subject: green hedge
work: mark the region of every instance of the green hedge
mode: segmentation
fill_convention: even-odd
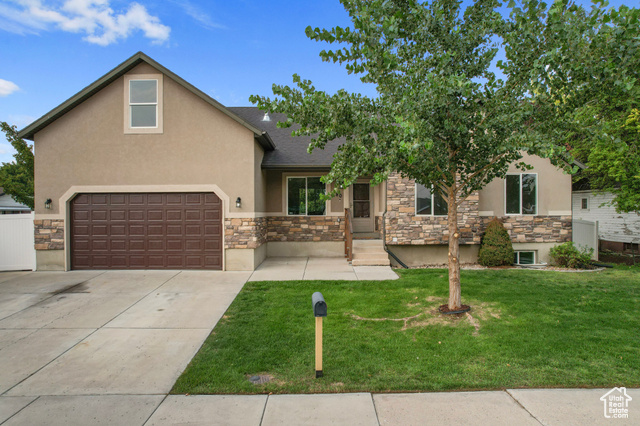
[[[514,252],[509,234],[499,220],[495,219],[489,223],[481,241],[481,246],[479,252],[478,261],[481,265],[490,267],[497,266],[512,265],[514,261]]]
[[[572,242],[567,242],[551,248],[549,255],[550,255],[551,263],[556,266],[571,268],[588,269],[592,268],[591,259],[593,252],[592,248],[587,249],[587,248],[578,249]]]

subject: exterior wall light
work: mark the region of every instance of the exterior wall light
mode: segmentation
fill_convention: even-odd
[[[241,199],[239,196],[236,200],[236,206],[237,208],[241,208]]]
[[[53,199],[49,198],[47,199],[46,200],[44,204],[45,208],[46,209],[51,209],[52,204],[52,200]]]

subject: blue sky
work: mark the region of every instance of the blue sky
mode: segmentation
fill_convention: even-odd
[[[340,88],[372,95],[376,92],[372,86],[362,84],[357,77],[348,75],[339,65],[323,63],[317,54],[328,45],[308,41],[304,33],[306,26],[329,27],[349,24],[348,15],[337,0],[302,1],[298,0],[214,0],[208,1],[186,0],[139,0],[135,2],[119,0],[0,0],[0,44],[2,51],[0,62],[0,119],[21,128],[43,115],[138,51],[142,51],[227,106],[248,106],[250,94],[270,95],[272,83],[290,84],[293,72],[313,81],[318,89],[334,92]],[[0,135],[0,162],[12,161],[12,148]],[[612,4],[625,3],[619,0]]]

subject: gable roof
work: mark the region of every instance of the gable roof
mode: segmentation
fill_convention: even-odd
[[[13,197],[5,193],[3,188],[0,186],[0,211],[32,211],[29,207],[14,200]]]
[[[151,66],[200,98],[218,110],[254,133],[255,137],[264,149],[268,151],[275,149],[275,145],[268,134],[234,113],[217,101],[154,60],[142,52],[138,52],[88,86],[83,89],[20,131],[17,136],[24,139],[33,140],[35,134],[102,89],[116,80],[141,63],[145,63]]]
[[[256,107],[231,107],[227,108],[253,125],[268,133],[276,143],[276,149],[265,153],[262,163],[262,169],[319,169],[324,170],[329,168],[333,160],[333,156],[338,150],[338,146],[345,142],[344,138],[338,139],[327,144],[324,149],[314,149],[310,155],[307,151],[312,136],[291,136],[292,131],[297,129],[301,126],[295,124],[289,128],[278,128],[276,123],[286,121],[286,115],[281,113],[269,113],[270,121],[262,121],[265,113]]]

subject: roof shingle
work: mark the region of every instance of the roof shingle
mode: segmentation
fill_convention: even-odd
[[[307,150],[312,138],[308,136],[294,137],[290,134],[301,126],[295,124],[290,128],[277,128],[278,121],[286,121],[286,115],[279,113],[269,113],[271,121],[262,121],[265,113],[256,107],[226,107],[231,111],[256,127],[268,133],[276,146],[275,150],[266,152],[262,164],[262,168],[329,168],[333,160],[333,156],[337,151],[340,144],[345,141],[339,139],[327,144],[325,149],[315,149],[310,155]]]

